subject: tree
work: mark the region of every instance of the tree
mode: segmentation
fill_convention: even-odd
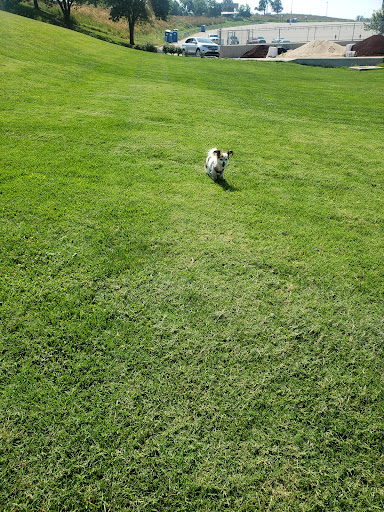
[[[177,0],[173,0],[172,2],[170,14],[174,16],[182,16],[184,13],[184,11]]]
[[[259,2],[259,6],[254,8],[256,9],[255,10],[262,12],[263,12],[264,16],[265,15],[268,5],[268,0],[260,0]]]
[[[364,25],[367,30],[371,30],[378,33],[379,34],[384,34],[384,6],[381,10],[375,11],[372,15],[370,22],[370,23]]]
[[[222,11],[225,12],[234,12],[235,10],[235,6],[233,0],[223,0],[221,7]]]
[[[20,2],[20,0],[0,0],[0,10],[3,10],[11,12],[17,7]]]
[[[74,0],[57,0],[58,3],[64,17],[64,21],[67,26],[70,25],[70,16],[72,4],[74,3]],[[76,5],[83,3],[82,0],[76,0]]]
[[[281,13],[283,10],[283,6],[281,0],[274,0],[276,1],[270,0],[271,7],[273,12],[274,12],[277,14]]]
[[[188,15],[189,14],[187,13],[194,12],[194,4],[193,0],[181,0],[182,5],[186,14]]]
[[[146,5],[145,0],[112,0],[111,5],[110,16],[113,21],[118,21],[122,18],[126,18],[129,26],[130,44],[134,45],[134,28],[137,23],[143,21],[148,21],[148,14]]]
[[[205,0],[195,0],[193,4],[193,11],[195,16],[205,16],[208,10],[208,6]]]
[[[220,17],[222,9],[222,7],[220,3],[216,2],[216,0],[209,0],[208,3],[208,13],[207,13],[209,17]]]
[[[251,12],[250,8],[248,4],[244,5],[240,5],[238,10],[239,16],[243,18],[247,18],[251,17]]]
[[[172,8],[170,0],[151,0],[151,4],[155,17],[162,20],[167,20],[169,14]]]
[[[18,12],[17,9],[22,0],[0,0],[0,10],[3,10],[11,12]],[[33,0],[34,8],[35,10],[39,10],[38,0]]]

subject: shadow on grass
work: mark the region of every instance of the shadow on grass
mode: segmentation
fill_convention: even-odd
[[[60,13],[56,14],[45,11],[40,8],[36,9],[30,5],[20,4],[16,4],[12,7],[8,11],[21,16],[29,18],[59,26],[65,27],[66,25],[64,19]]]
[[[14,14],[59,26],[87,35],[106,42],[130,48],[134,47],[130,43],[122,41],[116,40],[112,37],[108,37],[108,31],[101,28],[87,29],[76,22],[76,20],[71,17],[69,20],[65,20],[61,12],[57,10],[57,13],[45,11],[42,8],[36,9],[31,5],[19,4],[13,4],[7,11]]]
[[[215,183],[219,185],[223,190],[233,192],[238,191],[239,189],[230,184],[223,178],[222,179],[218,179]]]

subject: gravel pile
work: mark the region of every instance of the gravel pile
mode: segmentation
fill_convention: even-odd
[[[305,44],[297,49],[287,51],[283,56],[287,58],[300,58],[323,57],[342,56],[345,48],[337,43],[324,40],[315,40]]]

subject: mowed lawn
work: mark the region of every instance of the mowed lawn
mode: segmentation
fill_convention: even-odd
[[[288,63],[266,63],[173,57],[125,49],[52,26],[0,12],[0,45],[1,371],[0,394],[1,431],[0,502],[3,511],[236,511],[376,511],[384,509],[383,334],[383,209],[384,71],[364,72],[306,67]],[[224,183],[215,184],[204,173],[205,152],[213,146],[234,151]]]

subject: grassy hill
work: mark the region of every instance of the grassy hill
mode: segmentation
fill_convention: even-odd
[[[110,8],[96,7],[92,5],[85,4],[72,7],[71,14],[71,29],[72,29],[90,36],[118,44],[125,44],[129,43],[129,27],[127,22],[124,18],[118,22],[113,22],[110,18]],[[166,21],[151,18],[149,22],[142,24],[138,23],[135,27],[135,43],[141,43],[150,42],[154,44],[161,44],[164,40],[164,30],[171,29],[177,28],[181,36],[192,31],[196,31],[200,30],[202,23],[211,26],[218,22],[218,18],[194,17],[178,17],[172,16]],[[65,25],[62,13],[58,6],[53,3],[51,4],[41,3],[39,10],[35,10],[31,3],[26,2],[15,5],[12,11],[16,14],[52,24],[63,26]],[[220,23],[229,24],[229,20],[220,20]]]
[[[178,29],[180,38],[186,37],[191,33],[200,31],[201,25],[213,28],[229,26],[236,26],[253,23],[258,24],[278,21],[278,17],[272,16],[255,14],[250,20],[236,21],[230,19],[186,16],[170,16],[167,21],[152,18],[146,24],[136,24],[134,36],[136,44],[143,44],[149,42],[160,46],[164,41],[164,30],[169,29]],[[123,19],[118,22],[113,22],[110,18],[110,9],[87,4],[81,5],[75,4],[72,8],[71,13],[72,29],[85,34],[105,41],[124,45],[129,43],[129,30],[127,21]],[[56,3],[39,3],[39,10],[33,9],[33,2],[26,1],[13,6],[13,13],[55,25],[64,26],[64,19],[60,9]],[[310,21],[336,21],[336,19],[310,15],[306,17]],[[304,15],[293,15],[303,20]]]
[[[383,509],[383,139],[383,82],[381,73],[304,67],[288,63],[262,63],[170,57],[126,49],[51,25],[0,12],[1,111],[0,116],[1,236],[0,310],[1,314],[1,431],[0,502],[6,511],[110,510],[115,511],[372,511]],[[205,152],[212,146],[235,151],[224,182],[216,185],[204,173]]]

